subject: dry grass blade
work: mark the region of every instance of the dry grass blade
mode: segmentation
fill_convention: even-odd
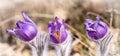
[[[96,13],[92,12],[88,12],[87,15],[87,16],[91,15],[95,16],[99,16],[103,21],[107,23],[108,26],[109,24],[110,23],[106,20],[105,19],[105,18]]]
[[[78,31],[74,28],[68,24],[66,24],[69,29],[74,32],[76,32],[76,33],[79,37],[81,39],[87,37],[85,36]],[[91,51],[91,53],[95,51],[89,46],[80,40],[80,43],[86,47]],[[85,40],[88,41],[90,44],[90,41],[89,40]]]

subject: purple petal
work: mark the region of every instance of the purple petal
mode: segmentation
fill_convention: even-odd
[[[108,28],[107,24],[103,23],[105,22],[100,21],[98,24],[101,26],[103,26],[103,28],[107,30]]]
[[[20,12],[22,13],[22,15],[26,22],[30,22],[33,23],[33,21],[26,15],[24,11]]]
[[[33,26],[35,25],[27,25],[23,28],[25,29],[22,29],[27,36],[31,37],[35,37],[37,33],[37,28]]]
[[[26,23],[19,20],[19,22],[18,20],[16,24],[18,28],[23,28],[23,25],[27,24]]]
[[[98,37],[103,37],[107,32],[107,28],[105,28],[101,26],[100,26],[96,29],[97,31],[100,36]]]
[[[54,35],[50,34],[50,40],[53,42],[57,44],[58,42],[59,44],[59,42]]]
[[[37,31],[37,27],[31,23],[24,22],[20,21],[16,21],[18,22],[16,24],[19,29],[23,29],[28,30],[28,28],[32,28],[33,29],[29,29],[31,30],[35,29],[33,30]]]
[[[65,27],[62,25],[60,29],[60,42],[61,42],[65,41],[67,37],[67,33]]]
[[[49,33],[53,33],[55,28],[54,23],[55,22],[49,21],[48,28]]]
[[[62,24],[65,28],[66,30],[66,27],[64,19],[62,20]]]
[[[59,30],[61,26],[62,23],[61,22],[58,17],[55,17],[56,25],[56,30]]]
[[[50,21],[49,20],[48,27],[53,27],[54,26],[54,22]]]
[[[85,27],[86,29],[90,27],[93,23],[94,22],[90,19],[86,19],[85,23]]]
[[[98,15],[96,18],[96,21],[100,21],[100,19]]]
[[[91,28],[86,28],[86,31],[97,31],[95,29]]]
[[[86,19],[85,24],[89,25],[92,24],[93,24],[93,20],[89,19]]]
[[[107,32],[108,28],[106,24],[104,22],[100,21],[99,21],[96,26],[96,29],[100,36],[98,37],[103,37]]]
[[[97,40],[101,37],[98,36],[100,35],[95,32],[91,31],[87,31],[87,35],[90,39]]]
[[[15,31],[14,33],[15,30],[11,29],[7,29],[7,33],[15,35]]]
[[[23,30],[18,29],[18,30],[15,31],[16,35],[17,37],[18,35],[18,38],[24,41],[31,41],[29,40],[34,39],[26,35],[23,31]]]
[[[87,35],[89,39],[94,39],[94,32],[92,31],[86,31]]]
[[[97,23],[105,28],[109,28],[108,27],[104,22],[100,21],[100,19],[98,15],[96,18],[96,22],[99,22]]]

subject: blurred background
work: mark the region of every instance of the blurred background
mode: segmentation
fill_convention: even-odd
[[[54,20],[54,17],[57,16],[62,19],[65,19],[65,22],[67,26],[68,30],[70,30],[73,36],[73,39],[71,56],[95,56],[96,52],[96,48],[95,43],[88,39],[85,33],[84,24],[84,22],[86,18],[90,18],[94,20],[97,15],[99,15],[101,20],[105,22],[109,26],[109,30],[113,33],[114,36],[111,41],[109,53],[109,56],[120,56],[120,0],[0,0],[1,1],[0,4],[0,56],[31,56],[31,48],[27,45],[19,40],[13,35],[8,34],[6,33],[6,29],[12,28],[15,27],[15,24],[17,20],[23,20],[22,16],[21,15],[21,11],[25,11],[28,16],[37,24],[39,31],[44,31],[48,32],[47,29],[47,27],[48,21],[53,20]],[[50,49],[49,54],[49,56],[54,56],[54,50]]]

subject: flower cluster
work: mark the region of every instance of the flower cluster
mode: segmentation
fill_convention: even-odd
[[[22,15],[25,21],[22,21],[20,20],[16,22],[16,27],[12,28],[14,29],[9,29],[6,31],[10,34],[12,34],[18,37],[20,40],[29,42],[34,50],[33,52],[36,51],[37,55],[38,56],[46,56],[47,51],[45,50],[48,50],[48,43],[49,41],[48,41],[50,37],[50,40],[53,44],[54,43],[55,46],[56,44],[55,49],[58,51],[55,53],[59,53],[56,55],[65,56],[69,56],[71,50],[72,42],[72,37],[70,33],[70,31],[68,31],[66,25],[64,21],[64,18],[61,22],[58,17],[55,17],[55,22],[51,21],[49,21],[48,26],[48,30],[49,34],[47,35],[46,33],[42,34],[43,33],[38,33],[38,30],[36,24],[25,14],[26,13],[22,11]],[[90,19],[86,19],[85,23],[85,27],[86,33],[89,39],[94,40],[92,41],[96,41],[97,45],[99,45],[98,49],[99,48],[98,52],[99,50],[100,52],[100,56],[106,56],[107,51],[109,43],[112,37],[112,35],[106,33],[108,33],[108,27],[105,23],[101,21],[99,17],[97,16],[95,21],[94,21]],[[38,36],[36,38],[36,35],[40,35]],[[47,38],[48,36],[49,36],[49,38]],[[102,41],[100,40],[101,38],[102,40]],[[34,41],[31,41],[32,40]]]

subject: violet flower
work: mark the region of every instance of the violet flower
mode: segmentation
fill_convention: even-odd
[[[111,32],[108,31],[108,26],[103,22],[99,20],[101,19],[97,16],[95,21],[94,21],[90,19],[86,19],[85,25],[86,33],[89,39],[93,40],[96,44],[97,46],[97,55],[100,56],[107,56],[108,52],[109,46],[110,41],[113,36],[112,36]]]
[[[26,41],[30,41],[31,40],[36,36],[37,32],[37,28],[34,22],[22,11],[22,15],[25,21],[26,22],[20,21],[22,20],[17,21],[16,26],[16,27],[12,29],[8,29],[7,32],[10,34],[16,35],[20,40]]]
[[[103,35],[104,37],[108,30],[108,27],[104,22],[100,21],[99,17],[97,15],[96,20],[97,21],[94,21],[90,19],[86,19],[85,25],[87,36],[91,39],[97,40],[103,37]]]
[[[55,21],[57,22],[54,22],[50,21],[48,25],[48,28],[50,36],[50,40],[55,43],[58,44],[56,43],[61,43],[65,41],[67,37],[67,36],[66,26],[63,19],[62,22],[56,17],[55,16]]]
[[[48,29],[50,37],[50,40],[54,46],[56,51],[56,55],[54,56],[69,56],[70,55],[72,43],[72,39],[70,31],[67,30],[66,27],[64,20],[60,21],[58,17],[55,17],[55,22],[50,21],[48,25]]]
[[[28,44],[31,48],[32,50],[32,56],[47,56],[48,50],[48,37],[47,33],[42,32],[38,32],[36,24],[25,14],[26,13],[22,11],[22,15],[25,21],[25,22],[19,20],[18,22],[17,20],[16,27],[12,29],[8,29],[7,32],[10,34],[16,35],[20,40],[25,41],[24,43]]]

